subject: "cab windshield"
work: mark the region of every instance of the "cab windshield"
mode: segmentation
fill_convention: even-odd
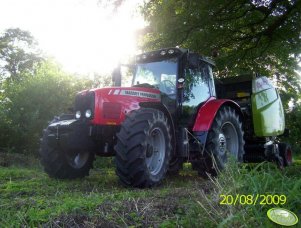
[[[132,86],[139,87],[146,87],[159,89],[163,93],[170,95],[174,95],[176,92],[177,62],[177,58],[167,59],[162,61],[145,63],[140,63],[136,65],[136,69],[134,74]]]

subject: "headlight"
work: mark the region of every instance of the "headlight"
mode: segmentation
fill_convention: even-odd
[[[167,51],[163,50],[159,53],[164,56],[166,53],[166,52]]]
[[[92,115],[92,113],[90,109],[88,109],[87,111],[86,109],[85,116],[86,118],[90,118]]]
[[[172,49],[168,50],[169,55],[170,54],[173,54],[175,52],[173,51],[175,50]]]
[[[75,119],[79,119],[81,116],[81,112],[80,111],[76,111],[75,117],[77,118]]]

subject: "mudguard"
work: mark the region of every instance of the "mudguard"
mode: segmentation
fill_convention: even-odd
[[[205,103],[205,104],[201,106],[196,117],[195,122],[193,126],[192,131],[195,136],[200,142],[203,146],[203,149],[206,144],[207,135],[209,131],[217,113],[221,106],[227,105],[230,106],[236,110],[237,110],[240,115],[242,115],[242,113],[239,105],[235,102],[231,100],[227,99],[217,99],[214,97],[210,97]]]

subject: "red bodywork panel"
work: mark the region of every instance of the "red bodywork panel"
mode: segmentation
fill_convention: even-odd
[[[94,117],[91,121],[92,124],[99,125],[120,125],[124,120],[127,113],[140,108],[139,103],[144,102],[161,102],[160,91],[155,89],[148,88],[130,87],[111,87],[109,88],[93,89],[89,91],[94,91],[95,95],[95,100]]]
[[[205,103],[199,110],[192,130],[193,132],[208,131],[209,131],[213,121],[218,111],[223,104],[227,103],[231,105],[233,105],[239,108],[239,105],[233,101],[228,99],[217,99],[214,97],[210,97]]]

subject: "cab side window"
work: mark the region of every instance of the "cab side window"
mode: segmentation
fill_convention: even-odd
[[[183,105],[186,105],[190,107],[195,107],[199,105],[201,103],[207,100],[210,96],[210,91],[209,87],[210,79],[209,69],[210,67],[206,64],[199,64],[201,65],[197,68],[193,69],[187,68],[185,70],[185,79],[184,96]]]

